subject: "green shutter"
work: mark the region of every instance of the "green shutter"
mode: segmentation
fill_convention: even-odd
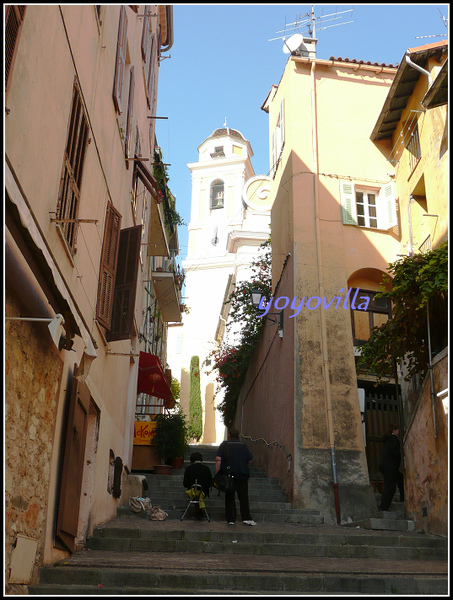
[[[342,213],[342,220],[343,224],[353,225],[357,225],[356,214],[356,208],[354,190],[354,184],[350,181],[340,181],[340,193]]]

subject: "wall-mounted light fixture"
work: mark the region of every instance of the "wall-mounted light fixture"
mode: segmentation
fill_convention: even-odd
[[[277,324],[279,329],[279,337],[283,339],[283,309],[279,313],[272,313],[268,312],[265,316],[258,318],[264,318],[270,321],[274,324]],[[263,298],[263,293],[258,289],[252,289],[250,293],[251,297],[252,306],[257,310],[263,310],[262,302]]]
[[[36,318],[14,317],[5,317],[6,320],[26,321],[41,322],[46,322],[49,324],[48,327],[53,341],[58,350],[61,350],[66,344],[66,333],[63,327],[64,323],[64,319],[61,314],[57,314],[53,319],[47,318]],[[64,349],[70,349],[69,347]]]

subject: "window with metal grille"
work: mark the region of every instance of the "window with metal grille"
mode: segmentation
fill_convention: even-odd
[[[69,124],[67,142],[64,157],[63,168],[56,214],[58,226],[72,254],[76,253],[77,221],[80,199],[80,194],[84,162],[89,133],[88,122],[84,110],[81,95],[77,83],[75,83]]]
[[[224,182],[219,179],[212,181],[210,191],[211,209],[224,208]]]
[[[26,5],[9,5],[5,7],[5,91],[7,91],[11,73],[17,50],[18,44],[26,9]]]
[[[418,124],[414,122],[413,128],[410,134],[406,147],[409,153],[409,160],[410,172],[412,173],[421,157],[421,151],[419,133],[418,128]]]

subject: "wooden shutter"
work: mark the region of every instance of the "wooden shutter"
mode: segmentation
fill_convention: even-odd
[[[98,291],[97,307],[96,312],[97,319],[105,328],[110,329],[113,309],[113,305],[115,278],[117,261],[119,247],[121,216],[119,212],[109,203],[107,210],[105,226]]]
[[[148,50],[150,35],[150,23],[151,17],[150,19],[151,7],[148,5],[146,5],[145,10],[145,16],[143,20],[143,25],[141,45],[141,49],[143,62],[148,63]]]
[[[21,33],[26,7],[25,5],[7,5],[5,8],[5,91],[7,91],[11,72],[17,52],[19,38]]]
[[[125,7],[122,4],[120,11],[120,15],[117,44],[117,50],[115,72],[113,96],[116,109],[119,114],[122,114],[123,108],[123,93],[127,46],[127,16]]]
[[[71,386],[71,394],[68,413],[62,470],[56,534],[59,538],[71,552],[75,552],[75,541],[78,531],[79,514],[83,475],[87,429],[90,399],[90,393],[86,384],[78,382],[76,377],[78,371],[76,364]]]
[[[141,239],[141,233],[142,225],[121,230],[116,275],[112,320],[111,323],[110,332],[106,335],[109,341],[128,339],[132,338],[138,268],[140,259]]]
[[[149,66],[148,71],[147,90],[148,108],[151,109],[153,108],[154,94],[154,84],[155,62],[155,33],[151,34],[150,43]]]
[[[398,224],[395,199],[394,184],[393,182],[389,182],[382,187],[380,191],[378,200],[379,210],[379,217],[378,228],[387,230],[394,227]]]
[[[354,186],[352,182],[348,181],[340,181],[340,191],[342,214],[342,220],[343,224],[357,225],[356,212],[356,208],[354,190]]]
[[[134,94],[135,88],[134,67],[131,67],[130,76],[129,98],[128,107],[128,111],[126,128],[125,149],[125,155],[126,159],[130,158],[133,127],[134,107]],[[126,161],[126,167],[129,168],[129,161]]]

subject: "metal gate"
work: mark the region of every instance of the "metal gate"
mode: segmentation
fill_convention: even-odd
[[[392,425],[399,422],[398,402],[394,392],[395,386],[382,386],[384,389],[377,392],[365,388],[365,424],[366,454],[369,473],[370,481],[379,481],[384,479],[378,467],[382,436],[391,432]]]

